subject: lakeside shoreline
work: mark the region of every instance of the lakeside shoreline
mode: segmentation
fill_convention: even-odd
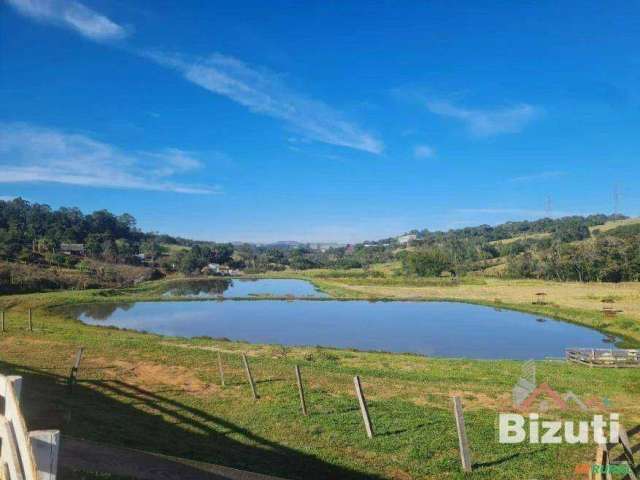
[[[19,310],[31,307],[38,308],[54,309],[65,306],[92,303],[166,302],[239,301],[315,301],[320,302],[335,301],[402,302],[446,302],[470,304],[542,316],[567,323],[588,327],[606,335],[615,336],[622,340],[617,344],[622,348],[640,348],[640,323],[629,317],[622,315],[607,322],[603,321],[601,312],[573,308],[552,303],[541,305],[530,303],[521,303],[508,302],[497,299],[492,300],[474,297],[472,292],[467,297],[450,293],[462,285],[467,289],[486,286],[486,282],[479,283],[477,279],[473,279],[476,283],[449,284],[445,283],[439,288],[449,290],[445,296],[439,291],[433,292],[435,287],[428,285],[423,287],[399,286],[384,287],[386,292],[392,289],[392,295],[382,295],[369,285],[351,284],[336,278],[327,279],[298,272],[272,272],[268,274],[234,277],[193,277],[171,278],[147,282],[134,287],[86,290],[61,291],[8,295],[0,297],[0,307],[4,308],[12,305]],[[168,284],[214,281],[219,278],[246,280],[275,279],[294,279],[308,281],[328,297],[263,295],[253,295],[245,297],[196,298],[187,296],[166,297],[160,290]],[[550,282],[540,281],[535,283],[535,287],[556,286]],[[635,332],[623,327],[625,322],[634,322]],[[507,280],[497,288],[508,289],[514,287]],[[640,285],[637,289],[640,296]]]

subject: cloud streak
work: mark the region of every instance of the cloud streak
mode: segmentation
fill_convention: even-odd
[[[285,85],[277,75],[267,70],[252,67],[237,59],[217,53],[204,58],[186,60],[184,56],[153,51],[145,51],[140,53],[158,64],[177,71],[187,80],[213,93],[224,96],[256,113],[266,115],[283,121],[299,134],[313,140],[333,145],[341,146],[377,154],[383,152],[383,144],[377,138],[346,119],[329,105],[294,91]]]
[[[417,159],[423,159],[432,158],[435,154],[435,152],[433,148],[427,145],[416,145],[414,148],[414,157]]]
[[[219,193],[218,188],[177,183],[173,180],[175,176],[192,172],[202,167],[201,162],[188,152],[177,149],[167,149],[150,152],[125,152],[111,145],[94,140],[84,135],[67,133],[52,129],[21,123],[0,124],[0,167],[2,171],[0,183],[45,182],[94,187],[166,191],[190,194],[206,194]]]
[[[127,30],[103,15],[75,1],[61,0],[7,0],[8,4],[21,14],[41,22],[55,25],[72,30],[94,41],[112,41],[125,38],[128,34]]]
[[[561,171],[545,171],[533,174],[514,177],[509,179],[510,182],[517,182],[515,183],[535,181],[549,179],[561,177],[567,175],[567,172]]]
[[[464,122],[472,135],[478,137],[489,137],[502,134],[517,133],[523,130],[528,124],[542,113],[542,108],[524,103],[508,107],[495,109],[467,109],[456,106],[447,101],[428,101],[427,106],[428,110],[434,114],[459,120]]]
[[[380,154],[383,150],[383,143],[372,134],[363,130],[326,103],[297,92],[285,85],[280,76],[265,69],[253,67],[237,59],[217,53],[204,58],[188,59],[184,56],[149,50],[135,52],[143,57],[178,72],[188,81],[213,93],[224,96],[256,113],[279,119],[302,136],[315,141]],[[6,0],[20,14],[35,20],[72,30],[89,39],[100,42],[120,40],[128,36],[129,31],[105,16],[73,0]]]

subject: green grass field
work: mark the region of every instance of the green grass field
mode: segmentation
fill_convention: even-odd
[[[496,424],[498,411],[512,411],[511,390],[521,373],[522,362],[436,359],[404,354],[368,353],[320,348],[286,348],[276,345],[257,345],[201,339],[188,340],[84,325],[55,312],[50,306],[91,301],[115,301],[157,298],[157,284],[148,284],[137,289],[66,292],[0,297],[0,305],[6,309],[6,332],[0,335],[0,371],[25,376],[23,399],[30,428],[57,428],[72,436],[296,479],[524,478],[551,479],[572,478],[576,464],[592,461],[595,445],[503,445],[497,442]],[[537,361],[538,382],[547,382],[561,393],[570,390],[584,398],[607,397],[629,427],[640,424],[640,371],[633,369],[592,369],[555,361]],[[461,474],[450,396],[462,396],[475,467],[473,474]],[[353,375],[361,376],[376,434],[372,441],[366,438],[353,388]],[[76,348],[81,345],[87,348],[74,394],[69,395],[65,382]],[[302,369],[310,415],[301,417],[293,369],[297,363]],[[249,356],[260,398],[252,401],[239,356],[242,351]],[[575,409],[549,412],[549,418],[585,419],[592,414]],[[228,386],[220,387],[216,359],[221,351]],[[26,308],[34,308],[34,332],[26,331]],[[453,287],[429,286],[379,287],[421,289]],[[75,478],[112,478],[77,473]],[[480,288],[484,285],[469,284],[460,288]],[[348,291],[354,285],[342,284]]]

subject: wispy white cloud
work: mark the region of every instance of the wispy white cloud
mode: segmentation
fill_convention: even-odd
[[[217,188],[177,183],[173,180],[176,175],[192,172],[202,167],[201,162],[190,153],[173,148],[150,152],[125,152],[111,145],[94,140],[84,135],[67,133],[52,129],[21,123],[0,124],[0,167],[2,171],[0,183],[47,182],[93,187],[119,188],[177,192],[192,194],[208,194],[220,192]]]
[[[130,33],[124,28],[103,15],[77,2],[70,0],[7,0],[7,3],[13,7],[21,14],[39,21],[56,25],[70,29],[94,41],[110,41],[122,39]]]
[[[542,114],[542,108],[524,103],[502,108],[492,109],[467,109],[458,107],[447,101],[428,101],[427,108],[434,114],[457,119],[465,123],[472,135],[479,137],[488,137],[503,134],[521,132],[527,124]]]
[[[342,114],[326,104],[294,91],[286,86],[278,75],[265,69],[258,69],[232,57],[216,53],[205,58],[187,59],[184,56],[153,51],[145,51],[140,53],[159,64],[177,71],[183,75],[185,79],[209,91],[226,97],[256,113],[267,115],[283,121],[301,135],[313,140],[329,144],[352,148],[378,154],[383,151],[383,143],[374,136],[344,118]]]
[[[567,172],[561,171],[545,171],[537,173],[514,177],[508,180],[514,182],[525,182],[542,180],[556,178],[561,177],[567,175]]]
[[[435,155],[435,151],[432,147],[422,144],[424,145],[416,145],[414,148],[414,157],[418,159],[424,159],[431,158]]]
[[[184,56],[147,50],[137,52],[142,56],[164,66],[178,71],[187,80],[209,91],[229,98],[254,112],[280,119],[301,135],[309,139],[377,154],[383,151],[383,143],[373,135],[347,119],[341,113],[325,103],[295,91],[286,86],[279,75],[264,69],[253,67],[235,58],[216,53],[205,58],[188,59]],[[35,20],[71,29],[95,41],[110,41],[125,38],[130,32],[105,16],[73,0],[6,0],[18,12]]]

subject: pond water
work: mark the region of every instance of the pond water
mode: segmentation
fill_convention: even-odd
[[[416,353],[444,357],[534,359],[563,356],[565,348],[577,347],[594,348],[615,340],[588,328],[522,313],[467,304],[444,302],[375,302],[357,301],[269,300],[241,301],[226,300],[197,302],[142,302],[126,304],[92,304],[75,306],[67,312],[89,324],[114,326],[182,337],[205,336],[271,344],[319,346]]]
[[[312,284],[306,281],[293,279],[234,279],[221,277],[213,279],[186,281],[169,282],[162,296],[169,297],[208,298],[243,298],[257,296],[265,296],[285,297],[289,296],[321,298],[328,296],[319,290]]]

